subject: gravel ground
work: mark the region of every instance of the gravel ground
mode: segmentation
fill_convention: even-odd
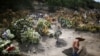
[[[38,46],[36,45],[29,44],[29,45],[25,47],[24,45],[21,45],[21,48],[22,52],[26,54],[26,56],[67,56],[69,55],[65,55],[62,51],[65,51],[63,50],[70,48],[72,46],[72,42],[75,37],[80,36],[81,36],[86,39],[82,44],[83,45],[86,47],[87,53],[92,54],[87,56],[100,56],[100,43],[99,45],[100,41],[99,39],[100,35],[99,34],[95,34],[87,32],[77,32],[72,29],[62,29],[61,32],[62,30],[62,34],[59,38],[64,40],[67,44],[67,45],[59,47],[56,46],[56,41],[58,41],[54,38],[52,38],[44,37],[44,38],[40,40],[40,44]]]

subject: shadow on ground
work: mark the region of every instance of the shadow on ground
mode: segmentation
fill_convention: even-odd
[[[79,56],[94,56],[94,55],[87,53],[86,48],[83,48],[81,52],[80,51]],[[68,48],[70,49],[66,49],[63,51],[62,52],[68,56],[72,56],[72,48]]]
[[[22,52],[26,52],[27,53],[28,52],[37,53],[45,51],[43,46],[40,44],[36,45],[38,44],[34,44],[24,43],[19,45],[20,49]]]

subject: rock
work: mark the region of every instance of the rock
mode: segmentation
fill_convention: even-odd
[[[62,33],[61,30],[57,30],[54,35],[57,40]]]
[[[66,41],[62,39],[57,39],[56,44],[57,47],[62,47],[67,45]]]
[[[36,50],[34,48],[33,53],[36,53]]]

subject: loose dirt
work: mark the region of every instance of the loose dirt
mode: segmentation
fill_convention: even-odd
[[[72,47],[72,43],[75,37],[80,36],[81,36],[86,39],[83,43],[82,41],[82,45],[85,46],[86,50],[87,50],[86,54],[83,54],[83,56],[100,56],[100,34],[98,33],[83,32],[79,32],[79,31],[76,32],[75,30],[71,29],[62,29],[61,28],[62,34],[59,38],[64,40],[67,44],[66,46],[57,47],[56,45],[56,41],[58,41],[54,38],[43,37],[45,38],[40,40],[40,44],[38,46],[34,46],[30,44],[29,43],[28,47],[24,48],[22,48],[26,46],[24,46],[21,48],[25,51],[21,51],[24,53],[28,56],[68,56],[66,55],[61,51],[65,51],[64,50],[69,48]],[[26,52],[25,50],[26,48]],[[86,55],[87,54],[89,55]]]

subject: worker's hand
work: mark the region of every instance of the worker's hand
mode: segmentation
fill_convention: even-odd
[[[78,51],[77,52],[78,54],[82,51],[83,47],[84,46],[80,46]]]

